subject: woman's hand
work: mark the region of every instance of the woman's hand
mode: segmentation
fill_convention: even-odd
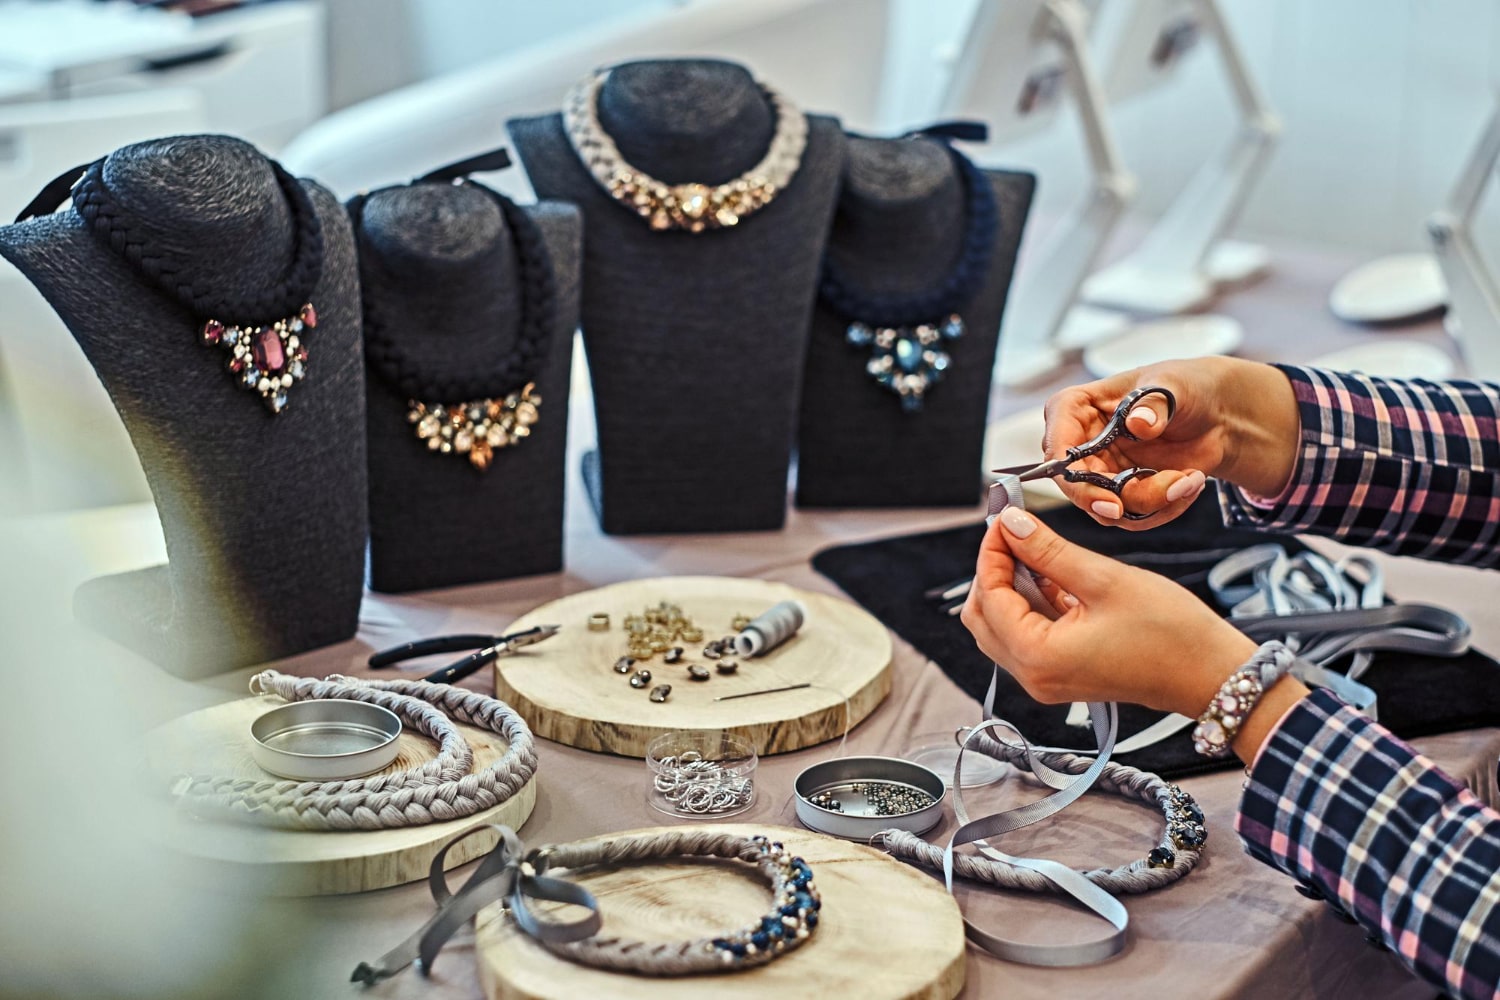
[[[1157,469],[1158,475],[1131,481],[1124,489],[1124,505],[1133,512],[1158,512],[1140,521],[1121,520],[1120,498],[1096,486],[1056,481],[1072,502],[1100,522],[1138,531],[1168,522],[1183,513],[1202,490],[1209,476],[1223,479],[1261,496],[1276,496],[1290,479],[1297,455],[1300,425],[1295,395],[1285,375],[1268,365],[1231,358],[1214,357],[1162,363],[1061,391],[1048,400],[1043,448],[1047,459],[1062,457],[1067,448],[1082,444],[1100,433],[1125,395],[1137,387],[1156,384],[1172,391],[1177,407],[1169,422],[1165,401],[1159,395],[1145,398],[1131,411],[1125,427],[1140,440],[1121,437],[1106,450],[1079,463],[1080,467],[1111,475],[1135,466]]]
[[[1005,509],[986,534],[962,619],[983,651],[1017,680],[1034,699],[1047,704],[1077,701],[1123,701],[1195,717],[1207,707],[1225,678],[1246,661],[1258,647],[1184,588],[1162,576],[1117,562],[1066,541],[1018,507]],[[1012,588],[1017,560],[1047,579],[1042,591],[1061,614],[1055,620],[1032,609],[1028,601]]]

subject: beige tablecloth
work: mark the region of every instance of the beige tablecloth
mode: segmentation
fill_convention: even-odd
[[[1325,907],[1297,895],[1290,880],[1244,856],[1231,830],[1242,775],[1229,773],[1183,782],[1203,805],[1212,834],[1198,872],[1168,890],[1127,900],[1132,932],[1125,954],[1103,966],[1051,971],[1008,964],[970,948],[966,997],[1052,998],[1374,997],[1434,995]],[[576,454],[592,436],[586,398],[575,403],[566,573],[504,583],[401,597],[367,596],[357,639],[277,665],[298,674],[361,673],[369,651],[409,638],[455,631],[496,631],[538,603],[595,586],[648,575],[707,574],[758,576],[830,593],[836,590],[808,567],[808,556],[826,545],[973,522],[980,510],[791,514],[784,532],[743,535],[613,538],[598,533],[576,474]],[[296,996],[353,995],[346,976],[358,961],[372,959],[421,923],[431,910],[425,886],[412,885],[358,895],[300,900],[233,900],[236,924],[211,909],[184,940],[161,943],[162,962],[191,956],[179,979],[201,988],[194,975],[219,975],[227,993]],[[539,799],[523,836],[538,844],[660,823],[664,818],[646,804],[643,763],[542,742]],[[153,511],[143,507],[37,519],[21,526],[12,540],[48,564],[28,581],[28,595],[59,607],[78,578],[160,559]],[[1289,251],[1280,258],[1281,275],[1223,303],[1250,327],[1249,357],[1298,359],[1371,336],[1340,326],[1323,312],[1322,295],[1343,264]],[[890,699],[848,737],[850,753],[900,753],[919,733],[948,731],[975,718],[978,709],[935,666],[898,638]],[[1136,858],[1151,847],[1159,820],[1135,806],[1105,796],[1087,796],[1057,819],[1009,837],[1006,849],[1090,865]],[[174,681],[139,663],[106,668],[92,661],[55,677],[86,677],[89,693],[110,682],[124,683],[119,700],[138,725],[243,692],[248,670],[195,684]],[[1470,616],[1480,645],[1500,650],[1500,633],[1492,609],[1493,577],[1477,571],[1388,559],[1389,588],[1399,596],[1447,604]],[[967,913],[997,931],[1061,941],[1096,937],[1105,925],[1062,902],[964,887],[959,897]],[[409,972],[374,991],[379,997],[473,998],[479,994],[469,934],[448,948],[430,981]],[[1492,794],[1500,731],[1481,731],[1420,740],[1419,746],[1447,768]],[[788,798],[794,774],[837,750],[829,745],[762,760],[757,805],[741,820],[795,824]],[[58,982],[106,982],[108,955],[83,950],[77,968],[57,967]],[[998,418],[1043,399],[1041,391],[997,397],[993,415]],[[48,878],[65,879],[73,865],[50,857],[51,841],[33,846]],[[59,932],[86,939],[88,926],[59,917]],[[1000,786],[972,793],[975,803],[998,802],[1007,793]],[[1077,367],[1060,374],[1053,386],[1084,378]],[[36,982],[35,962],[21,965],[23,983]],[[43,891],[33,886],[17,896],[19,908]],[[1436,343],[1442,336],[1431,324],[1420,335]],[[466,683],[489,690],[488,672]],[[104,644],[74,636],[99,656]],[[31,921],[37,908],[2,919]],[[13,925],[43,939],[32,925]]]

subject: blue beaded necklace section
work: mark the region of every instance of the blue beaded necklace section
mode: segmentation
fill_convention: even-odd
[[[802,858],[790,855],[782,844],[758,835],[751,838],[757,849],[759,867],[771,882],[775,905],[772,911],[758,921],[733,934],[712,939],[707,946],[716,952],[725,966],[737,969],[765,963],[804,942],[818,925],[821,899],[814,883],[812,870]]]
[[[985,279],[992,258],[999,225],[999,209],[987,178],[971,161],[948,142],[951,137],[936,129],[911,136],[943,142],[953,161],[965,193],[965,227],[959,257],[950,273],[937,287],[906,296],[882,295],[855,287],[832,257],[825,254],[819,291],[822,304],[849,321],[844,338],[851,347],[870,352],[864,368],[876,384],[899,396],[904,412],[921,411],[927,391],[942,379],[953,363],[946,345],[961,338],[967,330],[960,311],[973,297]]]

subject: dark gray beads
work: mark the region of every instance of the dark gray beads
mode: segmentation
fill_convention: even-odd
[[[696,664],[687,666],[688,673],[691,680],[701,682],[706,681],[710,679],[710,673],[705,667]]]
[[[632,687],[639,689],[646,687],[651,682],[652,676],[651,671],[642,669],[636,672],[630,677],[629,682]]]
[[[734,674],[738,668],[738,662],[731,660],[721,660],[715,664],[716,671],[722,675],[727,675]]]
[[[652,689],[649,695],[650,702],[659,703],[665,702],[669,698],[672,689],[670,684],[662,684]]]
[[[623,674],[631,673],[637,662],[635,658],[628,656],[622,656],[614,663],[613,668],[616,673]]]

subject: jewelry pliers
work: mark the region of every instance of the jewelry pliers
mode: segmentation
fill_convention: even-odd
[[[458,634],[409,642],[371,655],[368,661],[369,667],[379,669],[407,660],[434,654],[479,648],[467,656],[421,679],[435,683],[451,683],[469,676],[501,656],[508,655],[523,647],[542,641],[556,635],[561,627],[556,625],[544,625],[501,636],[482,634]]]

